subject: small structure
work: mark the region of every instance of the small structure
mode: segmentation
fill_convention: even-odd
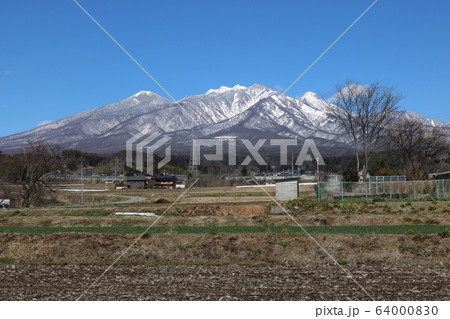
[[[175,187],[175,188],[180,189],[184,189],[186,186],[183,182],[179,181],[177,181]]]
[[[13,208],[17,207],[15,205],[15,200],[13,199],[8,199],[10,198],[6,199],[1,199],[0,197],[0,207],[3,208]]]
[[[177,177],[175,176],[147,176],[148,182],[149,187],[153,188],[164,189],[175,189],[176,187],[177,181]]]
[[[147,187],[148,183],[148,179],[144,177],[128,177],[126,181],[126,185],[128,189],[142,189]]]
[[[276,181],[276,199],[279,200],[291,200],[297,198],[299,195],[299,180],[296,178],[290,178],[292,179],[288,179],[280,180]]]

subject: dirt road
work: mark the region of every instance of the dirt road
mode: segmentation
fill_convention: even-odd
[[[143,202],[144,201],[148,199],[146,197],[134,196],[116,195],[109,195],[107,196],[113,197],[117,197],[124,198],[124,200],[122,201],[118,201],[110,203],[111,204],[126,204]]]

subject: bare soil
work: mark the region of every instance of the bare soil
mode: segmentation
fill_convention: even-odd
[[[265,206],[261,205],[189,205],[185,207],[180,208],[173,212],[172,215],[177,216],[189,217],[198,216],[249,216],[266,215],[270,213],[270,209]]]
[[[168,200],[163,198],[160,198],[155,201],[154,202],[154,203],[159,204],[168,204],[172,203],[172,202]]]
[[[286,266],[259,266],[255,267],[235,266],[193,266],[183,265],[161,266],[126,266],[121,265],[112,267],[80,300],[370,300],[369,296],[339,269],[335,266],[318,266],[305,265],[300,267]],[[91,265],[9,265],[0,267],[0,300],[75,300],[89,287],[94,280],[104,272],[107,266]],[[431,268],[375,266],[356,265],[351,267],[344,266],[353,276],[356,281],[376,300],[450,300],[450,289],[448,285],[448,271],[440,266]]]

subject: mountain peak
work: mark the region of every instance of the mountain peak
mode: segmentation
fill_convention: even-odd
[[[267,90],[273,91],[272,89],[262,84],[256,83],[252,85],[248,88],[251,89]]]
[[[319,97],[314,92],[308,91],[306,92],[305,92],[301,98],[302,99],[319,99]]]
[[[144,95],[151,96],[156,95],[156,93],[149,91],[141,91],[137,93],[132,96],[132,97],[136,97]]]
[[[222,86],[217,89],[211,89],[206,92],[206,94],[213,94],[211,93],[217,94],[221,94],[231,90],[239,90],[248,89],[244,86],[242,86],[238,84],[233,87],[232,88],[224,86]]]

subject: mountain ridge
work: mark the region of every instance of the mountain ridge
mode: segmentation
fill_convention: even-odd
[[[76,148],[84,151],[111,152],[125,149],[126,140],[145,129],[170,136],[181,152],[188,149],[189,140],[193,138],[219,137],[224,134],[242,133],[238,138],[257,138],[262,135],[302,139],[311,138],[320,140],[319,146],[343,150],[349,148],[345,133],[340,126],[327,115],[327,103],[312,92],[306,92],[299,98],[295,98],[257,83],[247,87],[238,84],[233,87],[222,86],[217,89],[211,89],[200,95],[192,95],[175,102],[166,99],[151,91],[141,91],[121,101],[89,110],[19,133],[0,138],[0,150],[8,152],[18,151],[30,140],[43,140],[60,145],[64,148]],[[395,114],[396,119],[407,118],[416,118],[428,126],[441,126],[450,130],[450,123],[432,119],[411,111],[400,111]]]

